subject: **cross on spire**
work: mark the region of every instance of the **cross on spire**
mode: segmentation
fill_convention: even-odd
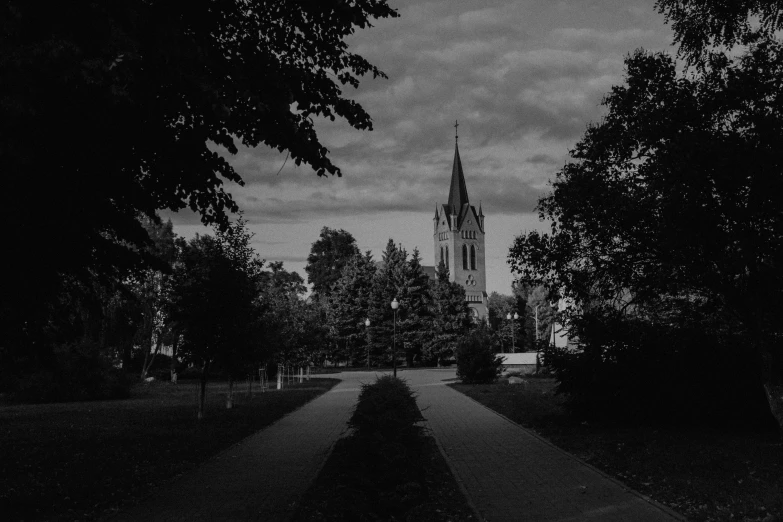
[[[458,140],[458,127],[459,125],[457,120],[455,120],[455,141]]]

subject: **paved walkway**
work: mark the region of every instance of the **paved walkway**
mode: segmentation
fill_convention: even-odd
[[[158,521],[162,522],[233,521],[284,521],[290,518],[296,503],[312,482],[325,461],[335,441],[346,432],[348,421],[359,393],[358,380],[344,380],[331,390],[203,464],[193,472],[182,477],[141,504],[114,517],[111,521]],[[367,373],[364,380],[372,380],[371,374]]]
[[[418,404],[454,473],[481,517],[490,521],[575,521],[586,520],[643,522],[685,520],[669,510],[645,498],[511,421],[447,386],[431,385],[432,381],[412,370],[404,375],[418,393]]]
[[[413,370],[400,373],[418,393],[418,402],[428,425],[444,453],[458,481],[481,518],[490,521],[568,521],[589,520],[612,521],[670,521],[683,519],[671,511],[645,498],[510,421],[445,385],[443,381],[454,377],[454,370]],[[283,521],[290,517],[297,502],[320,470],[333,444],[346,430],[346,424],[358,396],[360,383],[375,380],[375,372],[347,372],[334,376],[344,380],[330,391],[214,458],[140,505],[115,517],[116,521],[240,521],[244,520]]]

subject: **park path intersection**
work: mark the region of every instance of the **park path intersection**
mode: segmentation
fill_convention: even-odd
[[[417,401],[431,433],[437,441],[457,480],[480,519],[490,521],[668,521],[684,519],[672,511],[644,497],[509,420],[445,385],[455,374],[454,370],[421,369],[399,372],[417,393]],[[359,394],[361,383],[372,382],[380,372],[345,372],[328,376],[342,379],[336,387],[267,427],[226,450],[140,504],[113,517],[113,521],[286,521],[294,514],[298,502],[323,465],[334,443],[347,432],[347,423]]]

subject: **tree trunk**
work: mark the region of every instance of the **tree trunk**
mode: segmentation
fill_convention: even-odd
[[[206,389],[207,379],[209,367],[209,363],[205,362],[203,367],[202,372],[200,383],[200,388],[198,410],[198,418],[199,420],[203,419],[204,415],[204,409],[206,393]]]
[[[152,366],[157,355],[160,351],[162,345],[163,335],[161,335],[157,343],[154,351],[151,358],[149,358],[149,352],[145,352],[145,358],[142,370],[141,376],[141,380],[146,379],[148,373]]]
[[[177,384],[176,361],[178,349],[179,336],[177,335],[174,340],[172,346],[172,353],[170,367],[170,371],[171,381],[173,384]]]
[[[228,388],[228,394],[226,400],[226,409],[232,409],[233,407],[233,395],[234,381],[233,377],[229,377]]]
[[[771,412],[778,424],[782,434],[783,432],[783,376],[776,375],[774,354],[763,346],[761,351],[762,373],[762,382],[767,398]]]

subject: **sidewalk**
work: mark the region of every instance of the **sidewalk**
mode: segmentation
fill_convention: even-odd
[[[117,522],[136,521],[189,521],[242,521],[246,520],[283,521],[290,517],[300,497],[308,488],[325,461],[334,443],[347,429],[347,423],[359,393],[357,382],[343,381],[333,389],[206,462],[193,472],[174,481],[158,493],[110,519]]]
[[[438,441],[458,480],[463,486],[480,516],[489,521],[573,521],[586,520],[643,522],[685,520],[671,510],[645,498],[511,421],[445,385],[435,386],[424,382],[412,373],[404,374],[418,394],[418,403],[432,433]]]
[[[685,520],[677,514],[635,492],[514,423],[445,385],[443,380],[454,377],[454,370],[401,371],[399,375],[415,390],[420,409],[469,500],[482,518],[489,521],[575,521],[586,520],[643,522]],[[292,515],[298,502],[323,465],[335,441],[347,431],[347,423],[358,396],[361,383],[374,381],[376,372],[347,372],[333,376],[344,380],[335,388],[203,464],[197,470],[176,480],[139,505],[128,509],[109,520],[116,521],[285,521]]]

